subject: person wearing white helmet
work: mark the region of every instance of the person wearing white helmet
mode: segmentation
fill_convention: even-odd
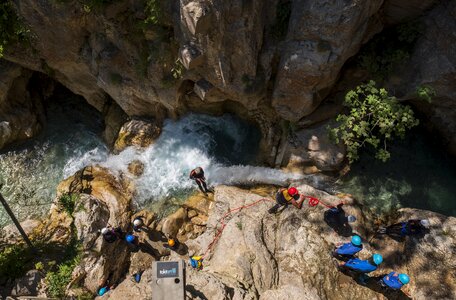
[[[103,237],[104,240],[109,243],[113,243],[114,242],[118,239],[122,237],[123,233],[120,227],[118,227],[114,229],[108,225],[108,226],[101,229],[101,233]]]
[[[383,233],[388,235],[394,238],[398,238],[400,239],[406,236],[417,235],[423,235],[428,232],[430,225],[429,219],[413,219],[398,223],[385,227],[379,229],[379,233]]]
[[[143,224],[144,226],[144,221],[142,216],[137,216],[133,221],[133,230],[136,232],[140,232],[142,228]]]

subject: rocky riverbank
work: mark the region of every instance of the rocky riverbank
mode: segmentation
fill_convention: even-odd
[[[312,208],[306,201],[301,211],[291,206],[275,216],[266,212],[273,202],[269,200],[231,214],[225,219],[226,226],[219,240],[206,252],[220,225],[221,218],[230,210],[265,198],[272,199],[271,190],[258,194],[254,191],[228,186],[216,186],[213,199],[197,195],[191,198],[175,213],[162,220],[156,220],[151,212],[141,211],[133,216],[131,204],[132,188],[125,179],[117,178],[106,169],[94,166],[86,168],[63,182],[59,187],[59,196],[69,193],[78,194],[74,211],[71,215],[58,203],[53,207],[49,216],[33,232],[41,234],[42,239],[64,244],[75,234],[81,245],[81,260],[72,273],[72,279],[65,292],[69,295],[77,295],[82,289],[95,293],[99,285],[100,279],[109,277],[118,286],[101,298],[120,299],[131,297],[139,299],[150,299],[151,262],[157,260],[188,259],[189,256],[207,254],[204,261],[204,268],[200,271],[187,267],[187,296],[192,299],[382,299],[382,294],[389,299],[450,299],[455,297],[455,278],[452,271],[456,267],[452,258],[456,237],[456,219],[427,211],[411,209],[400,209],[395,216],[383,222],[394,223],[412,218],[428,218],[431,223],[430,232],[421,239],[413,237],[398,242],[382,235],[374,235],[380,222],[347,195],[333,196],[304,184],[296,186],[303,194],[316,197],[329,206],[345,203],[343,207],[346,213],[356,216],[357,220],[343,236],[338,235],[324,220],[324,211],[328,208],[322,204]],[[378,289],[373,278],[365,287],[337,270],[331,252],[337,242],[346,242],[352,233],[362,235],[365,247],[360,256],[365,259],[375,252],[382,253],[385,261],[379,270],[371,275],[376,278],[393,270],[408,273],[412,280],[403,293],[392,293]],[[123,240],[109,245],[100,236],[99,230],[107,224],[128,230],[132,219],[138,215],[143,215],[148,230],[139,233],[140,251],[132,251]],[[166,237],[170,235],[177,236],[182,243],[180,250],[172,251],[165,247]],[[140,284],[130,280],[130,276],[139,271],[144,271]],[[20,289],[24,295],[38,295],[38,290]],[[13,286],[23,286],[26,279],[18,279]],[[46,291],[46,282],[42,280],[40,292]]]

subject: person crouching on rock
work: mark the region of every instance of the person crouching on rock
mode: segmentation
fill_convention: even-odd
[[[347,243],[341,245],[336,248],[333,254],[334,257],[339,258],[343,260],[347,260],[351,258],[356,254],[363,249],[362,241],[360,236],[356,235],[355,235],[351,237],[351,242]]]
[[[118,239],[122,239],[123,233],[123,232],[120,227],[114,228],[113,228],[109,226],[101,229],[101,232],[104,240],[109,243],[113,243],[114,242]]]
[[[273,214],[277,212],[279,208],[283,206],[286,207],[291,203],[294,206],[299,209],[301,209],[304,198],[303,196],[299,194],[298,190],[294,187],[291,187],[287,189],[285,188],[280,188],[276,194],[276,205],[275,205],[267,211],[271,214]]]
[[[207,188],[207,186],[205,180],[204,171],[201,167],[197,167],[190,172],[189,178],[195,181],[202,193],[203,192],[207,197],[207,193],[211,191]]]
[[[396,272],[390,272],[389,274],[383,277],[380,281],[380,285],[385,288],[388,288],[394,290],[400,290],[402,287],[410,282],[410,279],[408,275],[401,273],[403,274],[399,274]]]
[[[366,278],[368,278],[366,274],[377,270],[378,266],[382,263],[383,259],[382,255],[378,254],[374,254],[370,259],[366,260],[361,260],[357,258],[352,258],[346,262],[342,262],[339,266],[341,269],[345,269],[353,272],[359,275],[358,279],[361,283],[365,284]]]

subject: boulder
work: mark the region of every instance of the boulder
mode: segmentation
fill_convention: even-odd
[[[11,296],[19,297],[20,296],[37,296],[38,286],[40,282],[44,277],[43,273],[37,270],[31,270],[26,273],[26,275],[21,278],[16,280],[14,284],[14,287],[11,292]]]
[[[135,160],[128,164],[128,171],[132,174],[137,177],[140,177],[144,172],[144,163],[139,160]]]
[[[432,7],[432,6],[438,2],[437,0],[408,0],[404,1],[398,0],[385,0],[383,7],[383,11],[385,18],[385,23],[388,25],[393,25],[419,17],[425,11]]]
[[[117,140],[115,141],[114,148],[115,152],[122,152],[126,147],[133,146],[140,148],[146,148],[151,145],[160,134],[162,129],[155,123],[141,120],[131,120],[123,125],[120,130],[118,136]]]
[[[0,148],[13,142],[25,140],[35,136],[41,129],[43,125],[41,122],[43,109],[41,103],[41,99],[32,96],[27,87],[29,80],[32,75],[31,71],[25,69],[18,65],[2,60],[0,60]]]
[[[0,229],[0,244],[15,244],[23,240],[18,230],[14,224],[10,224]],[[26,220],[20,223],[20,224],[22,228],[27,235],[30,235],[33,231],[35,227],[39,226],[40,222],[39,220],[29,219]]]
[[[334,171],[342,168],[345,157],[345,147],[341,144],[336,144],[329,138],[328,125],[333,124],[332,122],[327,122],[303,129],[302,129],[294,133],[292,140],[285,145],[283,160],[280,164],[287,169],[294,172],[313,173],[318,170],[325,171]],[[315,165],[316,169],[310,167]]]

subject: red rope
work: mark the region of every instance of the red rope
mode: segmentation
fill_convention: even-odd
[[[215,228],[220,224],[221,224],[221,226],[217,231],[214,238],[209,245],[203,256],[203,260],[216,244],[220,237],[227,224],[225,222],[225,218],[232,214],[234,212],[240,211],[242,209],[249,208],[258,204],[262,202],[275,202],[274,200],[265,198],[263,198],[259,200],[252,203],[235,208],[231,210],[230,210],[224,214],[217,224]],[[336,206],[329,205],[327,204],[315,197],[309,196],[304,196],[304,198],[308,198],[309,200],[309,206],[314,207],[319,204],[320,204],[328,208],[332,208]]]
[[[221,224],[221,227],[220,227],[215,235],[214,239],[212,241],[209,245],[203,256],[204,259],[209,252],[210,252],[217,242],[226,226],[225,219],[228,216],[235,212],[245,208],[249,208],[258,204],[258,203],[265,202],[274,202],[273,200],[265,198],[263,198],[259,200],[252,203],[235,208],[225,213],[217,224],[216,229],[219,224]]]

